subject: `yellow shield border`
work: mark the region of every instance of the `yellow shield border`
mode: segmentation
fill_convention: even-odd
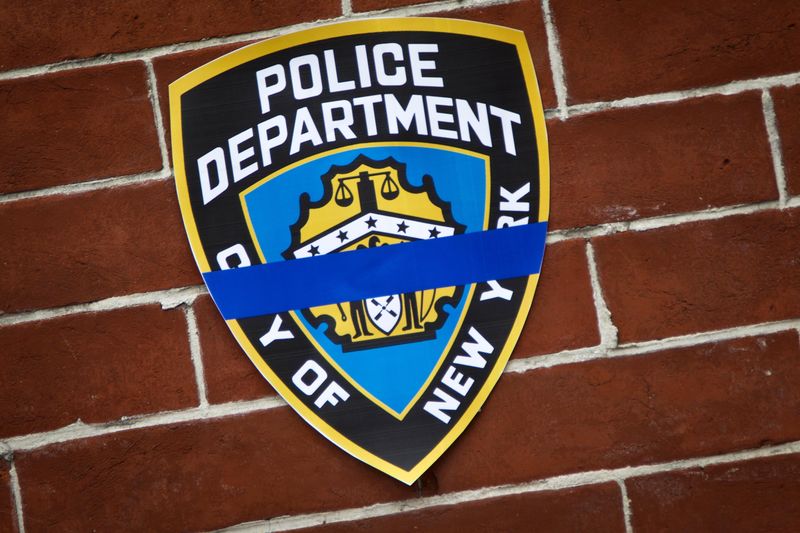
[[[192,71],[170,85],[170,111],[173,164],[181,213],[195,259],[201,272],[209,272],[211,268],[202,246],[190,203],[183,154],[183,135],[181,119],[181,96],[191,89],[223,72],[264,55],[311,42],[342,36],[398,31],[423,31],[475,36],[515,45],[521,64],[534,120],[539,166],[539,222],[546,222],[549,214],[549,161],[545,122],[537,80],[524,32],[496,25],[455,19],[420,17],[416,18],[379,18],[329,24],[277,37],[247,46],[223,56]],[[364,462],[409,485],[434,463],[465,429],[480,409],[502,373],[520,334],[531,305],[539,276],[535,274],[530,276],[512,328],[495,364],[483,385],[463,415],[440,442],[418,463],[411,470],[403,470],[359,446],[337,431],[304,405],[302,401],[275,375],[258,354],[236,320],[225,321],[250,359],[264,377],[301,417],[343,450]]]

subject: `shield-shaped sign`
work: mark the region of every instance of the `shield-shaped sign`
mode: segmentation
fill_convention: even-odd
[[[306,421],[348,453],[410,485],[448,448],[475,416],[504,369],[531,305],[543,254],[549,198],[545,124],[534,71],[523,33],[498,26],[446,19],[412,18],[365,20],[322,26],[253,44],[202,66],[169,86],[174,167],[183,218],[196,260],[211,294],[237,340],[260,372]]]

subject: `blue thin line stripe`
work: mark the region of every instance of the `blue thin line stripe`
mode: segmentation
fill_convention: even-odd
[[[542,222],[499,229],[463,234],[449,237],[352,251],[205,273],[204,278],[210,292],[225,319],[238,319],[335,303],[354,301],[379,296],[531,275],[540,271],[543,254],[547,223]]]

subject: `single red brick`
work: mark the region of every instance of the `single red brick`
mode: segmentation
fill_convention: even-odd
[[[202,282],[190,252],[180,215],[173,183],[169,180],[79,194],[21,200],[0,205],[0,240],[4,246],[4,253],[0,261],[3,271],[0,281],[0,311],[11,312],[91,301],[113,296],[196,284]]]
[[[159,103],[168,151],[171,156],[171,136],[169,102],[169,85],[184,75],[201,66],[221,56],[246,45],[251,42],[243,42],[181,53],[158,57],[153,59],[153,65],[159,98]]]
[[[592,361],[503,376],[479,415],[445,455],[432,468],[442,492],[526,481],[567,473],[675,460],[754,448],[765,442],[786,442],[800,439],[800,353],[797,331],[661,351],[652,354]]]
[[[546,109],[555,107],[556,101],[547,46],[547,41],[540,4],[531,0],[523,1],[492,6],[478,7],[462,10],[441,12],[430,16],[436,16],[459,19],[464,19],[510,27],[525,32],[539,85],[543,105]]]
[[[583,241],[573,240],[547,246],[542,271],[532,307],[512,357],[526,357],[597,345],[600,340],[587,262]]]
[[[562,53],[570,102],[595,101],[720,84],[732,81],[797,71],[800,66],[800,12],[793,0],[758,2],[748,0],[709,0],[693,8],[681,0],[654,2],[643,0],[623,2],[611,0],[556,1],[551,2]]]
[[[412,5],[416,5],[432,1],[434,0],[351,0],[352,8],[353,12],[358,12],[378,10]]]
[[[208,401],[212,403],[221,403],[242,400],[250,400],[275,395],[275,391],[262,376],[235,339],[210,297],[202,295],[194,304],[200,338]]]
[[[757,532],[800,531],[800,454],[794,454],[659,474],[633,479],[627,482],[629,496],[631,500],[633,527],[636,532],[661,531],[722,531]]]
[[[671,104],[612,110],[571,118],[566,121],[552,120],[548,122],[553,182],[552,227],[571,228],[716,207],[777,199],[777,190],[759,93],[748,93],[735,96],[713,96]]]
[[[245,415],[127,431],[97,438],[78,440],[16,455],[28,531],[204,531],[253,520],[293,514],[357,507],[372,503],[417,497],[417,489],[402,484],[353,459],[320,436],[289,408],[277,408]]]
[[[781,143],[783,160],[789,193],[793,195],[800,195],[800,86],[786,88],[777,88],[772,90],[776,119]]]
[[[0,327],[0,344],[5,350],[0,377],[0,438],[49,430],[69,425],[79,419],[87,423],[110,421],[129,416],[188,407],[197,405],[196,385],[189,353],[185,316],[181,310],[162,311],[158,304],[105,312],[80,314],[36,322]]]
[[[12,497],[11,485],[10,484],[8,463],[0,458],[0,531],[17,532],[17,520]]]
[[[44,0],[34,3],[12,3],[0,13],[0,27],[7,28],[4,34],[4,46],[0,51],[0,69],[4,70],[102,54],[128,51],[181,42],[185,42],[262,30],[337,16],[341,14],[341,0],[274,0],[270,2],[253,2],[249,0],[216,0],[197,3],[190,0],[135,0],[121,4],[103,6],[87,3],[77,3],[66,10],[60,0]]]
[[[0,104],[4,110],[0,117],[0,165],[3,169],[0,185],[0,194],[160,169],[162,164],[144,65],[140,63],[123,63],[0,82]]]
[[[800,317],[800,270],[798,266],[797,243],[800,238],[800,209],[781,211],[775,210],[709,221],[690,223],[643,232],[626,232],[596,239],[595,246],[598,269],[604,294],[621,342],[631,342]]]
[[[302,529],[296,532],[340,533],[370,531],[406,533],[410,531],[451,532],[470,533],[529,531],[564,532],[588,531],[597,532],[625,532],[619,488],[616,484],[603,484],[556,491],[527,493],[430,508],[409,512],[349,522],[343,522]]]

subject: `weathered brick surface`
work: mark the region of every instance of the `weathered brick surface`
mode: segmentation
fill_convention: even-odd
[[[596,532],[625,532],[619,488],[616,484],[603,484],[550,492],[539,492],[515,495],[448,506],[435,507],[406,513],[356,521],[331,524],[298,530],[304,533],[318,532],[323,533],[380,531],[384,533],[418,531],[438,532],[449,531],[465,533],[505,532],[524,531],[567,532],[591,531]]]
[[[449,18],[464,19],[505,26],[520,30],[525,32],[537,76],[544,108],[554,108],[556,103],[548,52],[542,12],[539,3],[532,0],[524,0],[519,2],[469,9],[436,13],[431,15]]]
[[[18,531],[17,526],[17,521],[14,509],[10,484],[8,463],[0,459],[0,531],[6,531],[12,533]]]
[[[80,420],[86,423],[102,422],[139,414],[197,406],[196,386],[189,354],[185,317],[180,309],[165,311],[156,305],[104,312],[72,315],[45,321],[0,327],[0,346],[4,347],[0,377],[0,438],[55,429]]]
[[[800,396],[795,385],[800,377],[797,333],[788,333],[627,358],[570,365],[504,377],[481,415],[445,457],[433,467],[432,484],[441,492],[521,481],[570,471],[619,466],[709,454],[800,438]],[[52,529],[205,530],[255,519],[359,506],[414,497],[418,489],[406,487],[347,456],[315,432],[286,407],[245,415],[127,431],[16,454],[29,530],[33,531]]]
[[[668,473],[633,479],[627,482],[633,517],[633,527],[636,532],[671,531],[789,532],[800,530],[800,455],[795,454]]]
[[[210,297],[203,296],[198,298],[194,305],[200,338],[208,400],[213,403],[255,399],[276,394],[238,344]]]
[[[38,2],[13,2],[0,12],[0,25],[5,46],[0,49],[0,69],[4,70],[114,52],[123,52],[162,45],[263,30],[296,23],[336,17],[341,13],[341,2],[337,0],[276,0],[269,2],[255,2],[248,0],[194,2],[190,0],[142,0],[98,6],[91,3],[75,3],[66,7],[58,0],[43,0]]]
[[[606,300],[622,342],[645,340],[798,317],[800,313],[800,274],[796,244],[800,238],[800,209],[783,211],[776,210],[709,221],[691,223],[643,232],[622,233],[595,240],[597,263]]]
[[[635,466],[726,454],[800,440],[800,339],[797,330],[669,349],[652,342],[649,353],[603,358],[583,238],[549,244],[537,294],[513,356],[519,358],[578,349],[593,360],[504,375],[471,426],[411,488],[342,453],[287,407],[129,430],[20,450],[17,436],[60,428],[77,421],[96,423],[160,411],[190,409],[199,403],[183,308],[165,310],[154,304],[26,322],[0,328],[0,440],[8,440],[19,475],[27,531],[201,531],[283,516],[358,508],[374,504],[539,480],[553,476]],[[0,8],[0,104],[0,195],[151,171],[162,167],[145,61],[152,61],[169,146],[168,84],[194,68],[246,44],[254,32],[341,16],[341,2],[135,0],[121,6],[71,5],[45,0]],[[675,98],[676,102],[595,111],[549,121],[552,183],[552,229],[566,229],[774,201],[778,196],[759,89],[738,94]],[[689,222],[592,238],[601,286],[622,344],[800,318],[800,208],[764,210],[756,206],[751,214]],[[570,104],[605,101],[800,72],[800,12],[793,1],[710,0],[697,7],[685,2],[550,0]],[[0,316],[202,283],[185,236],[171,179],[89,192],[0,201]],[[800,453],[627,479],[634,531],[800,531]],[[612,482],[584,487],[483,499],[478,491],[461,503],[312,528],[321,531],[624,531],[620,488]],[[213,405],[275,395],[240,348],[208,295],[194,301],[208,400]],[[499,24],[526,32],[547,109],[556,105],[541,1],[517,0],[476,7],[469,1],[431,15]],[[771,87],[789,195],[800,196],[800,87]],[[7,70],[119,52],[104,65],[69,64],[60,71],[19,78]],[[16,531],[7,461],[0,461],[0,531]],[[426,0],[351,0],[353,12],[408,6],[409,16]],[[201,40],[228,35],[234,43],[205,47]]]
[[[777,199],[777,192],[769,144],[766,132],[759,93],[754,92],[733,96],[715,96],[662,105],[613,110],[571,118],[566,121],[548,120],[552,171],[552,228],[569,228],[739,204]]]
[[[767,442],[782,442],[800,439],[800,391],[796,385],[800,376],[800,351],[797,332],[779,334],[662,351],[646,355],[593,361],[503,376],[478,417],[433,468],[441,492],[518,482],[572,472],[659,462],[753,448]]]
[[[788,189],[791,195],[800,195],[800,86],[786,88],[777,88],[772,91],[774,106],[780,139]]]
[[[169,85],[187,73],[223,55],[243,46],[249,43],[236,43],[158,57],[153,60],[153,67],[157,82],[157,89],[159,97],[159,103],[168,151],[171,156],[171,127],[169,95]]]
[[[290,408],[280,408],[246,415],[171,426],[161,426],[77,441],[16,455],[25,506],[27,531],[87,531],[91,530],[138,531],[205,531],[246,521],[290,514],[353,507],[376,502],[414,497],[418,490],[399,483],[348,456],[310,428]]]
[[[583,242],[575,240],[559,243],[547,246],[540,279],[531,309],[512,357],[526,357],[597,345],[600,340],[597,326],[587,259],[585,253]]]
[[[162,163],[152,112],[144,63],[134,62],[62,72],[0,82],[0,145],[4,146],[0,154],[0,193],[14,192],[94,179],[161,169]]]
[[[202,282],[191,254],[180,217],[173,183],[169,180],[73,195],[32,199],[0,205],[0,238],[5,248],[1,260],[3,274],[0,278],[0,311],[11,312],[85,302],[118,295],[197,284]]]
[[[794,1],[753,2],[749,0],[709,0],[692,8],[681,0],[670,0],[656,3],[646,0],[623,2],[608,0],[554,0],[551,4],[560,39],[570,102],[595,101],[719,84],[733,81],[800,70],[800,11]]]

